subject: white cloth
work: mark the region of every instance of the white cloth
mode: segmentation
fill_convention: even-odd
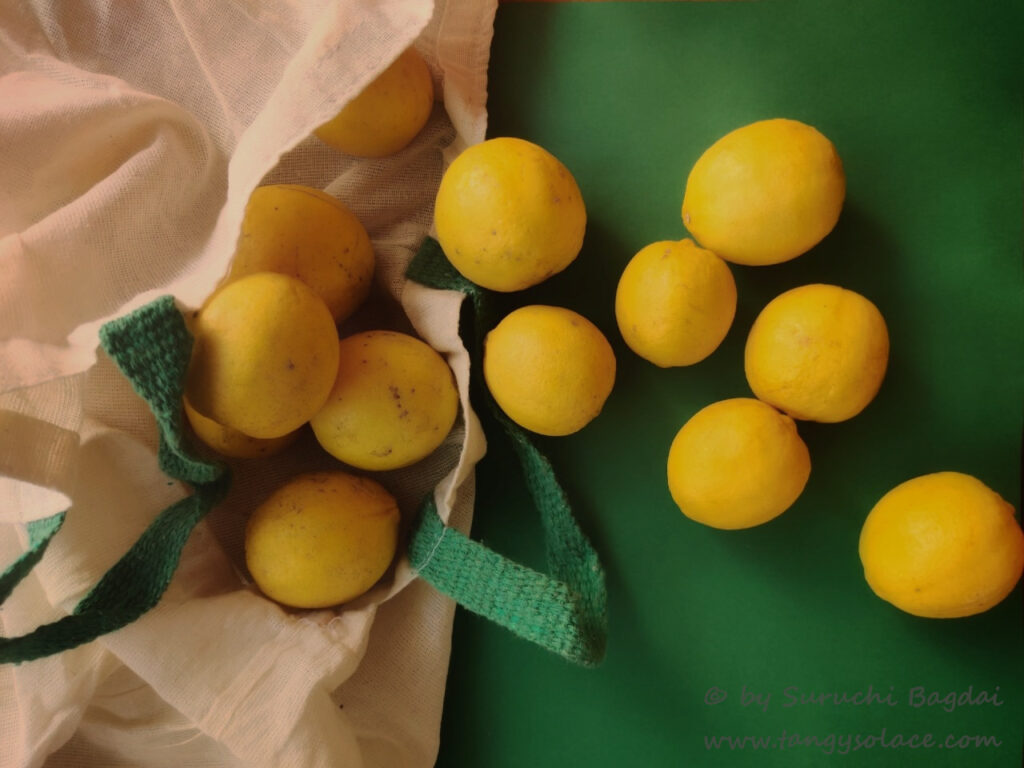
[[[460,296],[402,283],[403,268],[430,227],[433,198],[444,166],[460,148],[483,139],[486,121],[486,75],[496,0],[77,0],[0,2],[0,568],[25,548],[24,523],[71,508],[41,563],[0,609],[0,634],[16,636],[67,613],[158,513],[187,491],[156,468],[156,427],[145,406],[96,345],[101,323],[170,292],[184,308],[198,306],[227,270],[247,198],[257,184],[288,181],[323,188],[346,203],[368,228],[378,257],[377,292],[359,323],[400,323],[399,302],[417,332],[448,356],[459,383],[465,417],[436,456],[411,468],[378,476],[408,514],[434,486],[442,517],[466,531],[472,514],[472,469],[484,442],[467,400],[468,359],[457,334]],[[284,477],[332,463],[307,434],[287,459],[239,468],[230,497],[191,536],[169,590],[157,607],[129,627],[61,655],[0,669],[0,767],[174,766],[375,767],[429,766],[436,758],[454,605],[413,575],[403,559],[375,590],[341,611],[287,612],[259,595],[240,576],[242,522],[254,503]],[[344,156],[309,136],[413,42],[429,62],[442,98],[426,128],[410,147],[390,159],[360,160]]]

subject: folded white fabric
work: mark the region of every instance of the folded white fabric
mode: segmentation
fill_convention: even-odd
[[[459,382],[465,419],[431,461],[381,477],[408,512],[433,488],[442,518],[466,531],[472,515],[472,466],[483,450],[483,437],[468,405],[468,359],[457,334],[460,295],[403,283],[404,268],[430,227],[433,197],[445,164],[461,147],[484,139],[486,75],[496,2],[473,0],[173,0],[135,3],[95,0],[59,4],[38,0],[0,5],[0,568],[26,547],[24,523],[68,509],[67,520],[37,567],[0,609],[0,634],[15,637],[66,614],[159,512],[187,492],[156,468],[156,428],[147,408],[96,345],[100,324],[168,293],[184,307],[199,305],[227,269],[247,198],[257,184],[289,181],[324,188],[354,210],[369,231],[378,259],[379,298],[402,306],[417,332],[446,354]],[[454,605],[415,577],[403,560],[383,584],[342,611],[286,612],[243,584],[239,571],[242,523],[253,502],[292,473],[331,464],[330,458],[309,444],[272,468],[241,469],[228,498],[192,535],[170,589],[155,609],[124,629],[64,654],[0,669],[0,767],[43,766],[302,766],[429,766],[435,761]],[[344,156],[309,136],[412,43],[431,65],[442,101],[417,141],[394,157],[366,161]]]

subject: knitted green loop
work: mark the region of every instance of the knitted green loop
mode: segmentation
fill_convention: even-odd
[[[169,475],[193,485],[194,493],[161,512],[120,560],[106,573],[70,615],[16,638],[0,638],[0,663],[20,663],[67,650],[127,625],[155,606],[166,589],[179,562],[183,547],[194,527],[227,492],[230,479],[223,466],[205,461],[189,453],[184,435],[181,404],[192,339],[171,297],[164,297],[101,327],[100,338],[104,348],[150,407],[160,428],[159,465]],[[3,575],[5,587],[8,574],[17,569],[23,576],[42,555],[42,549],[61,524],[49,518],[49,528],[36,534],[43,537]]]
[[[0,575],[0,603],[4,602],[16,586],[31,570],[41,559],[52,537],[61,527],[64,521],[66,513],[62,512],[45,518],[28,523],[27,528],[29,536],[29,548]]]
[[[602,659],[604,645],[603,624],[593,618],[598,615],[581,595],[566,583],[512,561],[444,524],[438,515],[433,499],[429,497],[422,504],[416,532],[410,543],[408,552],[411,564],[422,578],[466,608],[505,627],[521,637],[584,666],[592,666]]]
[[[225,470],[224,465],[209,463],[190,454],[184,435],[182,402],[186,374],[192,348],[192,339],[172,296],[164,296],[126,316],[110,321],[100,329],[101,343],[140,396],[147,402],[157,422],[161,439],[158,455],[160,468],[171,477],[196,485],[215,481]]]
[[[583,666],[594,666],[604,658],[607,633],[607,598],[604,576],[597,554],[576,523],[566,496],[549,462],[537,449],[526,432],[508,419],[492,399],[487,399],[490,409],[510,439],[520,463],[531,498],[540,514],[550,575],[542,574],[512,561],[444,525],[438,515],[432,496],[424,501],[408,549],[410,561],[421,577],[464,607],[494,621],[518,635]],[[470,297],[475,312],[473,358],[481,361],[482,334],[491,324],[491,310],[487,292],[462,277],[450,264],[436,241],[428,237],[407,270],[406,277],[433,288],[460,291]],[[479,376],[480,365],[472,366],[474,388],[482,394],[487,391]]]

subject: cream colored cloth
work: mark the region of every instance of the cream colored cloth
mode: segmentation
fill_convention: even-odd
[[[402,283],[403,270],[430,227],[433,197],[444,166],[463,146],[482,140],[486,122],[486,76],[495,0],[76,0],[0,2],[0,568],[25,547],[24,523],[69,508],[67,520],[39,565],[0,609],[0,633],[13,637],[66,614],[159,512],[187,492],[157,469],[155,424],[141,401],[96,345],[101,323],[170,292],[184,308],[198,306],[227,269],[246,200],[257,184],[284,180],[323,188],[346,203],[367,226],[378,256],[376,310],[363,313],[361,324],[397,323],[399,302],[418,333],[447,355],[460,385],[464,418],[432,460],[378,478],[396,494],[407,516],[433,487],[443,518],[466,531],[472,514],[472,469],[484,442],[467,400],[468,359],[456,333],[460,296]],[[0,767],[271,766],[278,768],[429,766],[435,762],[454,606],[413,575],[404,559],[375,590],[341,611],[285,612],[244,583],[239,566],[245,513],[271,488],[296,471],[335,465],[307,436],[288,460],[238,470],[231,495],[192,535],[170,588],[158,606],[131,626],[58,656],[0,669]],[[412,43],[431,65],[442,101],[414,144],[391,159],[359,160],[342,155],[309,136]]]

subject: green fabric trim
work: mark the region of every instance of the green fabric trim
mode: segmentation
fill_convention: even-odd
[[[52,537],[61,527],[64,521],[66,513],[62,512],[52,516],[28,523],[27,528],[29,539],[29,549],[16,559],[0,576],[0,605],[6,600],[16,586],[31,570],[41,559]]]
[[[126,316],[107,323],[99,330],[102,346],[153,411],[160,431],[158,462],[165,473],[192,486],[194,493],[162,511],[120,560],[102,578],[68,616],[19,637],[0,639],[0,663],[20,663],[70,649],[127,625],[155,606],[165,591],[178,564],[184,546],[194,527],[226,494],[231,479],[223,465],[207,462],[194,455],[186,444],[181,405],[192,340],[172,297],[162,297]],[[21,557],[14,567],[30,569],[42,555],[43,542]],[[59,522],[49,530],[30,531],[30,541],[35,535],[48,541],[59,527]],[[33,560],[26,568],[21,565],[26,560]]]
[[[440,521],[432,495],[421,504],[420,517],[411,538],[408,551],[411,564],[422,578],[464,607],[569,660],[585,666],[596,666],[604,657],[607,634],[607,596],[603,571],[598,556],[574,520],[571,508],[548,460],[537,450],[527,432],[508,419],[489,395],[487,404],[515,448],[532,499],[540,514],[550,575],[536,572],[484,547]],[[406,277],[431,287],[462,292],[471,299],[474,311],[472,358],[481,361],[484,331],[491,326],[492,312],[486,291],[462,277],[451,265],[437,242],[428,237],[407,270]],[[487,393],[477,364],[472,369],[474,387],[482,394]]]

